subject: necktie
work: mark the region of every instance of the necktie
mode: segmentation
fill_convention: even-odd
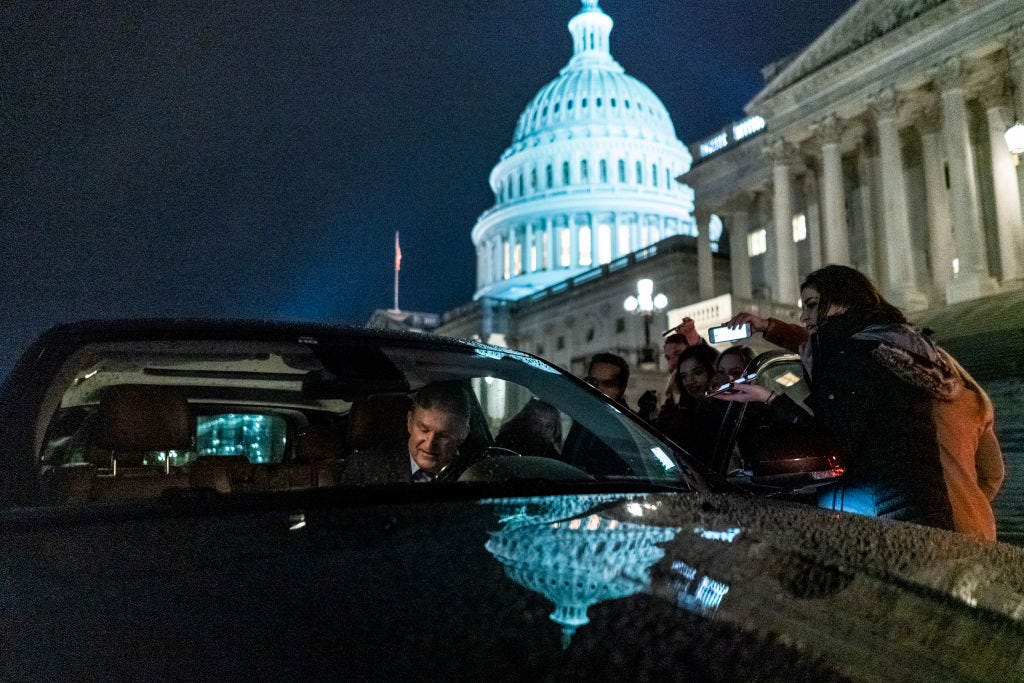
[[[423,482],[429,482],[436,478],[434,474],[424,469],[418,469],[412,476],[412,482],[416,483]]]

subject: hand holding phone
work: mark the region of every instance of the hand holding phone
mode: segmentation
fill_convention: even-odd
[[[734,385],[748,383],[756,379],[756,374],[751,374],[739,378],[721,385],[714,389],[709,390],[705,393],[705,397],[712,397],[724,394],[735,393]]]
[[[727,325],[713,327],[708,330],[710,342],[714,344],[744,339],[751,336],[751,324],[747,322],[734,328]]]

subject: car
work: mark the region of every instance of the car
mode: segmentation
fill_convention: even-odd
[[[7,680],[104,679],[449,678],[458,680],[592,678],[1007,680],[1024,678],[1024,550],[935,529],[835,512],[752,494],[742,486],[795,490],[837,477],[840,464],[817,452],[774,471],[757,449],[744,452],[732,480],[663,437],[626,409],[541,358],[515,350],[429,335],[300,324],[223,321],[137,320],[75,323],[50,329],[29,349],[0,389],[0,504],[0,678]],[[348,480],[349,462],[380,440],[405,446],[410,395],[438,381],[461,387],[470,405],[469,429],[455,461],[431,484]],[[496,432],[533,399],[556,407],[562,431],[587,429],[592,452],[522,452],[494,445]],[[791,357],[762,358],[759,381],[794,387]]]

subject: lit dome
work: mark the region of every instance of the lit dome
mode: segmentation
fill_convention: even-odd
[[[692,189],[674,180],[690,168],[691,158],[684,144],[677,139],[671,119],[658,97],[641,82],[625,73],[609,52],[609,37],[614,21],[592,0],[583,0],[581,11],[568,22],[575,53],[560,75],[541,89],[521,114],[511,144],[490,174],[496,205],[481,215],[472,233],[478,259],[477,297],[517,299],[676,234],[695,234]]]

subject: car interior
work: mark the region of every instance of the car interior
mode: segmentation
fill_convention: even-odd
[[[451,478],[478,482],[512,478],[591,479],[584,471],[533,453],[510,453],[520,457],[513,463],[482,465],[477,461],[509,452],[493,448],[496,430],[538,393],[563,402],[567,389],[580,394],[570,411],[559,411],[563,434],[579,418],[612,450],[638,460],[644,453],[657,464],[629,465],[628,471],[677,479],[669,447],[648,444],[653,438],[606,403],[585,397],[590,391],[536,359],[513,351],[501,355],[483,348],[441,353],[412,345],[383,348],[360,339],[352,343],[256,342],[220,341],[105,343],[89,344],[74,352],[60,368],[40,411],[36,441],[44,499],[50,504],[102,503],[157,498],[168,492],[197,490],[227,494],[330,487],[339,484],[346,459],[357,451],[403,446],[408,438],[406,422],[415,390],[430,381],[458,381],[471,397],[470,434],[460,448],[460,466]],[[580,411],[579,405],[615,415],[615,420]]]

